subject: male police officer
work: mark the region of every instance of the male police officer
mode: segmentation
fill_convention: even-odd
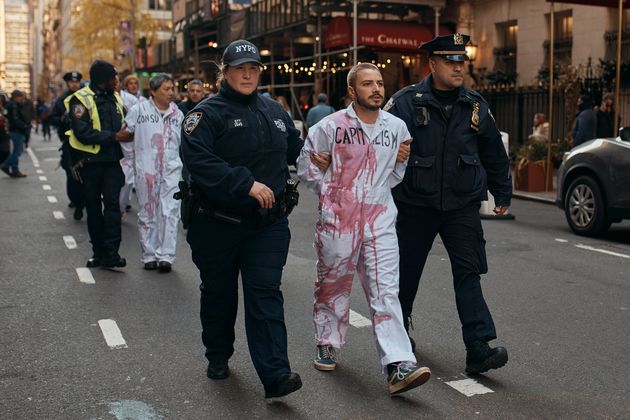
[[[75,220],[80,220],[83,216],[83,211],[85,203],[83,188],[79,181],[74,178],[71,171],[73,163],[72,164],[71,150],[68,141],[68,137],[65,133],[70,129],[69,123],[64,102],[67,97],[73,94],[81,88],[80,83],[82,78],[82,74],[75,71],[64,73],[63,79],[66,83],[68,89],[60,96],[56,99],[50,119],[51,124],[57,127],[57,131],[59,139],[62,143],[61,148],[61,157],[60,166],[65,170],[67,181],[66,185],[67,195],[70,201],[69,206],[75,208],[73,216]]]
[[[123,156],[118,142],[132,140],[128,133],[121,129],[124,116],[122,99],[115,90],[117,73],[115,67],[109,63],[101,60],[96,60],[90,67],[90,85],[79,90],[65,100],[65,104],[70,116],[70,124],[71,130],[67,132],[70,145],[80,157],[80,176],[83,182],[86,203],[88,228],[93,250],[93,257],[87,261],[87,267],[124,267],[127,261],[118,254],[121,237],[121,221],[119,207],[119,194],[124,182],[124,175],[119,161]]]
[[[496,338],[495,327],[481,290],[480,275],[487,272],[485,244],[479,213],[480,201],[486,200],[488,187],[495,198],[495,214],[505,214],[510,204],[512,186],[508,158],[503,147],[501,137],[487,103],[479,93],[462,86],[466,57],[465,46],[469,40],[469,36],[458,34],[439,36],[420,47],[429,52],[430,75],[421,82],[407,87],[396,93],[384,108],[404,120],[412,134],[411,153],[404,180],[393,192],[399,212],[397,222],[400,250],[400,299],[407,329],[409,329],[413,303],[425,263],[435,237],[439,234],[449,255],[453,273],[456,302],[467,352],[466,373],[479,373],[505,365],[508,357],[504,347],[490,348],[486,342]]]

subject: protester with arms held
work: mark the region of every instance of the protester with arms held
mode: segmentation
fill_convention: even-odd
[[[503,347],[490,348],[487,342],[496,338],[495,327],[482,293],[480,275],[487,272],[485,241],[479,213],[480,201],[487,199],[487,189],[494,195],[496,204],[494,213],[503,215],[510,205],[512,186],[509,162],[496,124],[485,100],[479,93],[462,86],[466,59],[465,46],[470,38],[465,35],[455,34],[438,37],[422,46],[429,54],[430,74],[421,82],[403,89],[395,94],[384,108],[404,120],[412,135],[411,154],[403,182],[394,189],[393,193],[398,209],[397,229],[400,247],[400,299],[406,326],[409,331],[413,305],[422,272],[435,237],[439,234],[449,255],[453,274],[457,308],[462,326],[463,338],[467,350],[466,369],[467,373],[478,373],[503,366],[507,361],[507,352]]]
[[[55,101],[50,119],[50,123],[56,127],[58,136],[61,143],[60,149],[61,153],[60,165],[66,173],[66,190],[68,198],[70,202],[69,206],[74,208],[74,212],[73,216],[75,220],[82,220],[85,201],[82,183],[74,177],[72,172],[73,160],[73,151],[70,146],[68,137],[66,133],[70,128],[70,118],[66,111],[66,107],[64,103],[67,97],[73,94],[80,89],[80,84],[82,77],[81,73],[73,71],[64,74],[63,79],[66,83],[68,89],[59,97]]]
[[[207,373],[211,379],[223,379],[229,376],[228,361],[234,351],[234,324],[236,320],[239,271],[242,279],[245,313],[245,324],[251,358],[268,398],[286,395],[301,388],[301,378],[290,369],[287,353],[287,338],[280,287],[282,271],[286,262],[290,237],[286,212],[281,204],[289,175],[287,164],[294,164],[303,143],[289,116],[276,102],[256,93],[262,66],[257,47],[247,41],[239,40],[231,43],[223,53],[222,80],[219,93],[198,105],[184,120],[181,152],[192,181],[192,189],[198,201],[188,225],[187,240],[191,247],[193,260],[200,271],[202,337],[209,363]]]
[[[121,237],[121,224],[119,208],[119,194],[124,182],[124,176],[119,162],[122,156],[119,141],[128,141],[128,132],[121,130],[124,116],[122,100],[115,90],[117,72],[112,64],[97,59],[90,67],[90,85],[79,90],[65,100],[65,104],[70,116],[69,144],[80,158],[76,166],[84,187],[88,229],[94,256],[87,261],[87,267],[124,267],[127,261],[118,254]]]
[[[364,63],[355,66],[348,72],[348,93],[353,101],[349,107],[325,118],[311,128],[298,162],[298,175],[320,198],[320,219],[317,223],[315,245],[318,256],[314,311],[315,334],[317,349],[314,365],[316,369],[326,371],[336,369],[336,350],[344,346],[348,326],[350,293],[355,272],[357,273],[369,304],[374,334],[382,368],[388,375],[388,391],[393,395],[412,389],[426,382],[430,376],[429,368],[417,366],[404,326],[398,295],[398,247],[395,228],[396,210],[390,190],[404,178],[406,159],[401,162],[396,161],[400,145],[412,139],[403,121],[381,110],[384,94],[384,83],[379,69],[374,64]],[[331,166],[323,172],[320,167],[321,154],[331,155]]]
[[[151,99],[139,103],[131,108],[125,119],[126,131],[130,133],[129,139],[133,138],[131,154],[127,157],[131,159],[135,175],[135,182],[139,205],[138,216],[138,224],[142,253],[142,262],[147,270],[159,269],[160,272],[169,272],[175,259],[179,217],[179,202],[173,198],[180,178],[182,165],[179,154],[181,130],[183,115],[174,102],[174,83],[172,78],[165,74],[158,74],[150,79]]]

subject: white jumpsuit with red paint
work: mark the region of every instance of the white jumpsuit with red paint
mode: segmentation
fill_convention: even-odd
[[[315,247],[318,257],[314,309],[314,321],[317,345],[329,344],[338,349],[344,345],[348,328],[350,295],[354,274],[357,273],[370,307],[372,324],[380,360],[384,370],[387,364],[402,361],[416,361],[405,330],[398,296],[399,284],[399,253],[395,224],[397,213],[390,189],[402,181],[407,163],[397,163],[396,158],[400,143],[411,138],[404,121],[381,110],[376,123],[372,128],[359,120],[352,105],[347,108],[330,115],[311,128],[298,161],[298,176],[307,187],[319,195],[319,219],[316,226]],[[324,173],[309,161],[311,152],[330,152],[332,159],[330,167]]]
[[[179,154],[181,126],[184,115],[172,101],[167,111],[161,113],[151,98],[132,107],[125,119],[128,131],[134,133],[133,149],[132,156],[134,164],[136,194],[139,202],[138,221],[139,233],[142,251],[142,262],[161,261],[173,263],[175,259],[180,203],[172,197],[178,190],[178,183],[181,178],[182,164]]]
[[[129,203],[134,185],[133,152],[133,143],[120,143],[123,154],[123,157],[120,162],[125,178],[125,183],[121,189],[119,200],[120,209],[121,213],[125,212],[126,207]],[[123,105],[127,113],[131,110],[131,108],[139,102],[142,102],[148,100],[142,96],[137,96],[123,90],[121,93],[121,97],[123,101]]]

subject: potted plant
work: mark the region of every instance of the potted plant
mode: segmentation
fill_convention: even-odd
[[[553,190],[553,176],[547,178],[547,189],[545,189],[545,169],[547,161],[547,142],[536,140],[530,140],[518,149],[516,157],[515,174],[515,189],[523,191],[534,192],[539,192],[547,190]]]

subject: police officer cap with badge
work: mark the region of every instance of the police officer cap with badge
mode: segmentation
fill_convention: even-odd
[[[82,75],[80,72],[74,71],[64,73],[63,80],[67,82],[71,81],[80,82],[82,79]]]
[[[287,165],[295,163],[303,144],[291,118],[276,101],[258,94],[257,89],[263,66],[257,46],[246,40],[237,40],[228,45],[223,54],[219,93],[199,103],[185,118],[182,129],[181,155],[190,175],[192,196],[182,190],[182,198],[187,196],[190,203],[182,202],[182,213],[189,212],[187,240],[191,247],[194,262],[200,272],[202,338],[208,361],[207,376],[214,380],[227,378],[230,374],[228,362],[234,351],[234,323],[237,314],[238,276],[240,271],[243,290],[247,340],[255,369],[264,387],[267,398],[284,396],[299,389],[302,384],[299,375],[291,371],[288,358],[286,328],[284,323],[283,300],[280,289],[282,270],[286,260],[290,238],[287,216],[289,208],[287,194],[290,177]]]
[[[494,323],[481,289],[480,275],[487,272],[485,244],[479,211],[480,202],[487,199],[487,190],[495,197],[495,214],[504,214],[509,207],[512,193],[511,171],[500,133],[484,98],[477,92],[464,86],[465,62],[468,58],[465,48],[470,39],[467,35],[457,33],[437,37],[419,47],[428,52],[430,73],[420,82],[402,89],[391,98],[384,109],[404,120],[413,138],[408,165],[403,182],[392,191],[398,209],[397,228],[399,240],[400,265],[399,296],[406,327],[409,333],[413,305],[424,266],[435,238],[439,233],[450,258],[458,312],[462,325],[462,333],[467,352],[466,361],[466,373],[475,374],[502,367],[508,360],[507,350],[502,347],[490,347],[487,342],[497,338]]]

